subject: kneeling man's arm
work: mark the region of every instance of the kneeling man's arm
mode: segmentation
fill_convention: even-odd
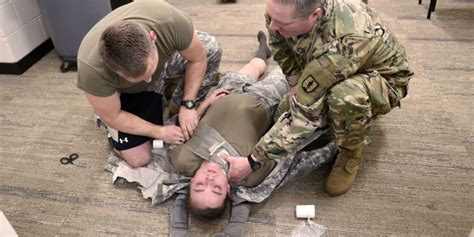
[[[108,126],[120,131],[132,134],[145,136],[153,138],[163,139],[165,142],[175,144],[180,144],[180,140],[182,136],[181,130],[175,126],[162,126],[154,124],[144,120],[137,116],[128,112],[121,110],[121,105],[119,95],[117,92],[107,97],[103,97],[95,96],[86,92],[85,92],[87,99],[92,106],[95,112],[101,119]]]

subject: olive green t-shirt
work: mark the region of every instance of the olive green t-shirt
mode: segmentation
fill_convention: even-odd
[[[151,85],[143,81],[138,83],[132,83],[127,81],[109,69],[103,62],[99,52],[99,43],[102,32],[109,26],[121,20],[128,20],[138,23],[148,31],[154,31],[157,36],[156,46],[157,46],[159,58],[157,69],[152,77],[153,81],[157,80],[164,67],[166,61],[170,58],[173,53],[186,49],[191,43],[194,31],[191,19],[185,14],[167,3],[156,0],[154,1],[143,1],[133,2],[116,9],[107,15],[94,26],[85,36],[80,46],[78,53],[78,58],[77,87],[95,96],[106,97],[111,95],[116,92],[137,93],[145,90]]]
[[[246,156],[251,153],[253,148],[260,138],[266,131],[270,125],[269,116],[266,109],[255,97],[245,94],[231,94],[220,99],[211,106],[200,121],[213,128],[242,156]],[[187,176],[193,176],[204,160],[189,150],[186,145],[179,145],[172,149],[169,153],[173,165],[179,174]],[[272,170],[276,164],[273,160],[262,164],[261,168],[251,173],[240,185],[251,187],[260,184]],[[192,136],[191,139],[196,139]]]

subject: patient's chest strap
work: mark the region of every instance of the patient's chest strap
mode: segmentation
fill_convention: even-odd
[[[240,156],[238,152],[213,128],[209,126],[204,123],[200,123],[197,128],[192,138],[185,145],[187,149],[203,159],[207,160],[212,161],[220,165],[227,174],[228,168],[228,163],[221,158],[223,154],[227,154],[231,156]]]

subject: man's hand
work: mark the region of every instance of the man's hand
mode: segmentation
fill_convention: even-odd
[[[245,179],[252,171],[249,163],[247,159],[247,157],[233,157],[226,155],[225,155],[221,158],[225,160],[230,163],[228,174],[228,178],[230,182],[238,183]]]
[[[189,140],[191,136],[192,136],[197,125],[197,114],[195,109],[188,109],[182,106],[181,106],[179,110],[179,122],[181,129],[182,133],[184,136],[185,141]]]
[[[162,126],[160,130],[160,136],[159,138],[163,140],[165,143],[172,144],[181,144],[185,142],[184,136],[180,128],[174,125],[168,125],[166,126]]]

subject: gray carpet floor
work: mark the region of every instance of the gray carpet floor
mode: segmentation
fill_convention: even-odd
[[[370,133],[371,144],[366,148],[366,158],[353,188],[341,197],[330,197],[324,192],[323,185],[330,168],[325,166],[303,179],[293,181],[275,193],[265,203],[253,205],[247,228],[247,236],[289,236],[292,230],[304,221],[295,218],[295,204],[307,204],[316,205],[316,218],[312,221],[327,227],[326,236],[468,236],[474,226],[474,128],[473,124],[474,76],[474,0],[439,0],[431,20],[425,19],[429,2],[425,0],[421,6],[416,0],[373,0],[368,3],[379,10],[406,48],[416,75],[412,80],[408,97],[402,101],[402,106],[376,121]],[[169,232],[169,210],[172,200],[153,208],[134,187],[115,188],[111,184],[112,175],[104,170],[104,164],[110,151],[103,130],[96,129],[92,119],[92,110],[81,91],[75,87],[75,72],[62,73],[58,70],[60,62],[54,50],[20,76],[0,75],[0,208],[20,236],[167,236]],[[218,37],[224,49],[221,71],[236,70],[252,57],[257,46],[256,33],[264,29],[265,0],[240,0],[235,4],[220,4],[215,0],[169,0],[171,4],[189,13],[197,29],[206,31]],[[190,228],[196,234],[208,236],[222,229],[227,220],[206,223],[190,218]],[[76,151],[87,167],[64,166],[59,163],[59,158]]]

